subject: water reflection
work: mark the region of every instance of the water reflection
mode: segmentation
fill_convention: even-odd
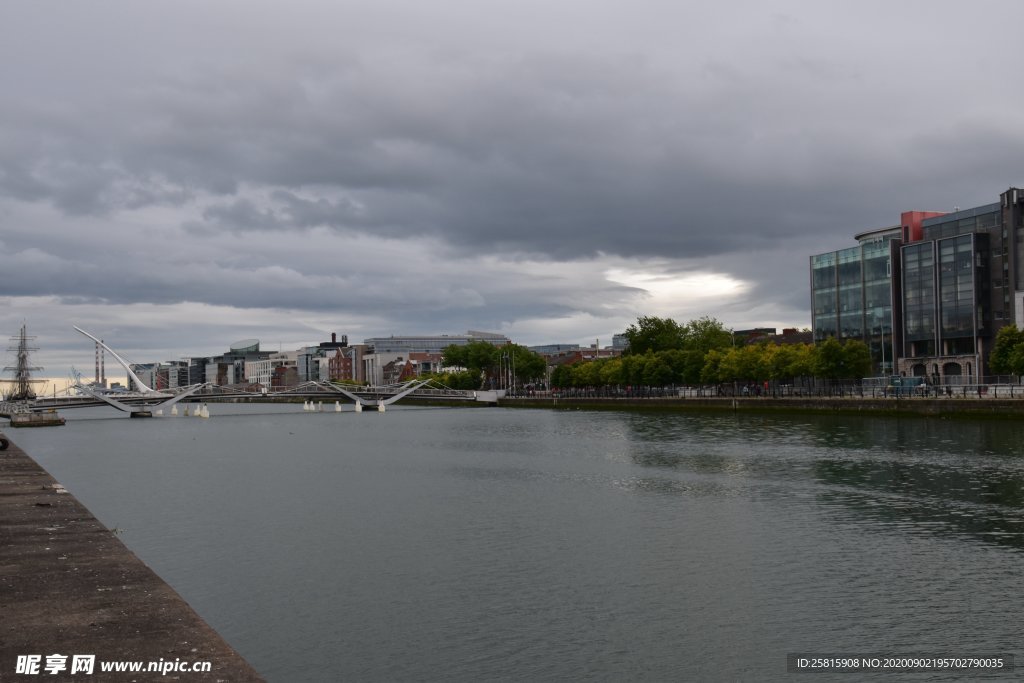
[[[815,470],[821,481],[834,487],[820,496],[820,503],[831,506],[840,505],[867,520],[910,533],[927,533],[964,537],[1019,549],[1024,548],[1024,477],[1001,470],[980,468],[953,468],[920,463],[823,461],[816,462]]]
[[[1024,427],[1013,422],[936,420],[826,416],[793,420],[739,414],[698,416],[650,415],[628,416],[631,462],[661,472],[660,476],[625,482],[637,492],[659,492],[692,495],[711,490],[725,492],[739,488],[758,497],[812,499],[814,505],[876,525],[879,530],[948,536],[1020,549],[1024,547],[1024,460],[1021,456]]]
[[[123,538],[271,680],[776,680],[784,677],[786,651],[1011,651],[1020,640],[1019,556],[1024,514],[1023,430],[1015,424],[831,416],[661,415],[610,412],[398,409],[379,415],[287,413],[280,407],[222,406],[214,419],[201,421],[107,419],[72,421],[65,428],[17,436],[22,444],[110,526],[130,527]]]

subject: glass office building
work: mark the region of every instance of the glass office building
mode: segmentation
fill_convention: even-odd
[[[840,340],[855,339],[865,342],[869,346],[878,374],[887,374],[892,371],[894,355],[893,279],[894,263],[897,259],[901,233],[899,225],[859,234],[857,246],[811,257],[812,325],[815,342],[832,337]]]
[[[881,374],[891,371],[901,375],[926,377],[930,383],[956,384],[983,381],[987,373],[987,360],[999,328],[1011,323],[1024,328],[1024,191],[1012,187],[1000,194],[999,202],[947,213],[919,211],[903,212],[900,226],[858,234],[858,246],[810,257],[813,339],[860,339],[868,343]]]
[[[921,240],[902,247],[902,294],[905,332],[900,370],[908,375],[927,377],[933,382],[951,383],[954,378],[975,378],[988,353],[987,342],[993,337],[991,288],[994,282],[990,275],[991,243],[1002,239],[1002,218],[999,204],[992,204],[923,220]],[[1000,316],[1005,319],[1005,310],[1000,310]]]

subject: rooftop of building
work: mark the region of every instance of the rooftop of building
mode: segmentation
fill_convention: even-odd
[[[901,236],[901,225],[895,225],[882,228],[878,228],[872,229],[855,234],[854,238],[859,242],[870,241],[876,239],[897,238],[898,240]]]
[[[999,202],[997,202],[961,210],[957,206],[953,212],[934,217],[926,218],[922,221],[922,226],[927,227],[938,225],[986,214],[1000,211],[1001,206]]]

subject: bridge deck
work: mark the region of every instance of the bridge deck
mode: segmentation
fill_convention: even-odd
[[[187,403],[229,401],[275,402],[306,400],[324,400],[350,402],[356,397],[365,405],[374,405],[380,402],[389,402],[401,395],[401,399],[493,403],[498,398],[495,392],[426,388],[420,387],[410,391],[401,387],[345,387],[343,391],[332,385],[321,383],[311,383],[297,387],[274,391],[260,392],[232,390],[214,386],[196,392],[181,400]],[[0,403],[0,416],[5,417],[14,412],[35,411],[101,406],[108,405],[97,398],[87,396],[43,398],[34,401],[30,407],[7,405]],[[118,403],[134,406],[144,405],[153,406],[165,401],[171,394],[156,396],[114,394]]]

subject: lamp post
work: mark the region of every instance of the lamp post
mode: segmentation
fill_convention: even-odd
[[[735,331],[731,327],[730,331],[733,351],[735,352],[736,348],[736,342]],[[738,388],[738,382],[734,377],[733,384],[733,400],[736,397]]]
[[[881,357],[882,355],[881,366],[882,375],[884,378],[886,369],[885,362],[885,346],[884,329],[883,325],[880,329],[881,339]]]

